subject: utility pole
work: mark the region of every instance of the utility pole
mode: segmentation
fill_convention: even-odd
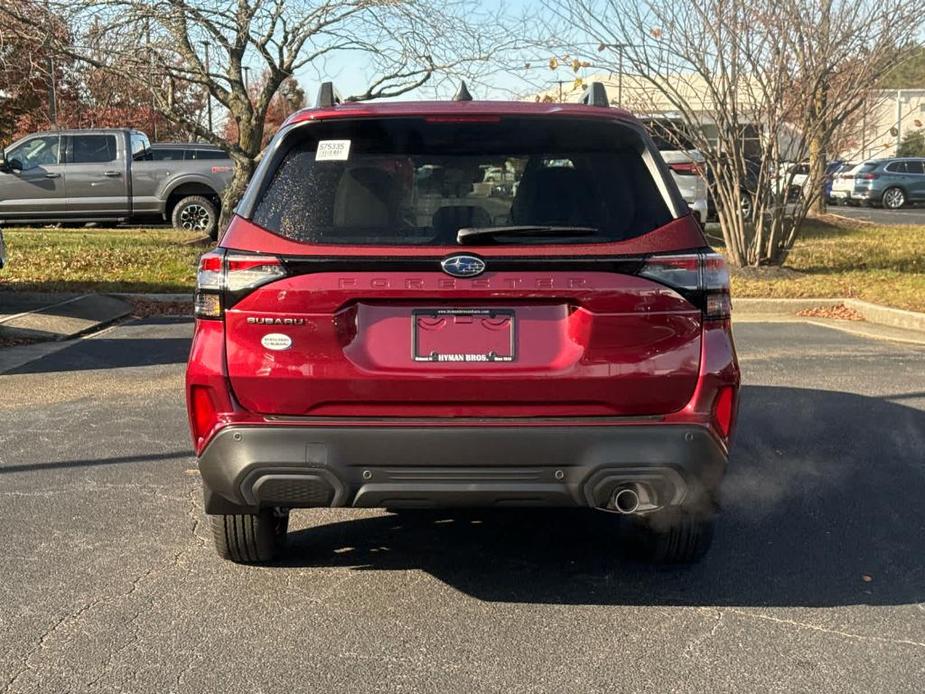
[[[206,84],[207,109],[208,127],[209,132],[213,134],[213,120],[211,98],[211,92]],[[210,78],[210,53],[209,51],[210,45],[208,41],[201,41],[205,51],[205,67],[207,79],[208,81]]]
[[[47,67],[49,75],[48,90],[49,114],[49,121],[54,128],[57,128],[57,111],[56,88],[56,82],[54,61],[50,51],[47,55]]]
[[[623,60],[623,54],[624,44],[618,44],[616,45],[618,52],[618,87],[617,104],[621,109],[623,106],[623,73],[624,69]]]

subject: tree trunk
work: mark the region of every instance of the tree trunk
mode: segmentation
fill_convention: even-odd
[[[248,158],[235,159],[235,166],[232,180],[222,193],[222,205],[219,223],[220,237],[224,232],[233,215],[235,208],[243,195],[256,167],[256,160]]]
[[[810,136],[809,149],[809,159],[808,190],[803,194],[815,195],[815,200],[813,204],[813,211],[817,214],[825,214],[827,210],[827,202],[822,191],[827,163],[825,152],[817,132]]]
[[[266,113],[254,114],[249,102],[241,101],[239,107],[241,113],[233,114],[238,124],[238,144],[244,154],[232,153],[235,164],[233,176],[231,181],[222,194],[222,208],[219,222],[220,236],[223,234],[234,213],[235,208],[242,197],[256,168],[263,134],[263,121]]]

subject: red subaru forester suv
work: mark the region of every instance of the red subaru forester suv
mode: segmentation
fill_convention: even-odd
[[[316,507],[584,507],[623,514],[637,546],[657,561],[686,562],[699,558],[710,545],[716,493],[725,469],[740,377],[731,331],[728,274],[722,257],[711,251],[644,127],[627,112],[610,107],[596,84],[581,104],[471,101],[341,104],[325,84],[317,107],[292,115],[268,148],[219,246],[199,261],[195,328],[186,381],[189,418],[217,550],[222,557],[239,562],[271,562],[283,549],[290,509]]]

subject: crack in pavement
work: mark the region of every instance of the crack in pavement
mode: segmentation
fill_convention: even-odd
[[[86,613],[101,604],[109,604],[128,599],[141,589],[142,584],[149,578],[162,575],[170,568],[180,568],[181,558],[198,548],[205,548],[208,541],[197,532],[201,521],[197,516],[201,511],[197,500],[198,482],[190,486],[189,493],[182,499],[190,503],[186,513],[190,519],[190,531],[192,543],[176,552],[169,563],[150,566],[131,580],[128,590],[114,595],[100,597],[90,602],[81,605],[77,610],[56,620],[53,624],[40,634],[35,646],[20,658],[20,668],[10,676],[4,686],[2,694],[9,693],[23,675],[37,669],[31,662],[35,655],[48,647],[47,642],[57,631],[68,626],[79,623]],[[130,637],[122,646],[110,653],[97,674],[86,686],[90,687],[95,686],[110,672],[118,656],[140,640],[140,636],[137,630],[133,628],[140,616],[145,613],[145,609],[138,609],[127,624],[132,630]],[[185,570],[190,573],[192,569],[188,565]]]
[[[925,649],[925,643],[906,639],[897,639],[879,636],[852,633],[803,622],[780,618],[760,613],[754,613],[737,609],[727,608],[721,611],[753,619],[761,620],[787,626],[810,630],[860,641],[873,641],[897,645],[905,645]]]

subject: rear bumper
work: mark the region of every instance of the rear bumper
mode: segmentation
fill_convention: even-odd
[[[515,506],[608,507],[616,487],[627,484],[645,485],[660,506],[694,503],[719,485],[726,466],[726,450],[707,429],[698,425],[652,424],[605,426],[435,426],[431,425],[323,427],[319,426],[228,426],[219,432],[200,455],[199,464],[204,484],[206,513],[233,513],[265,507],[297,508],[326,506],[379,507]]]

